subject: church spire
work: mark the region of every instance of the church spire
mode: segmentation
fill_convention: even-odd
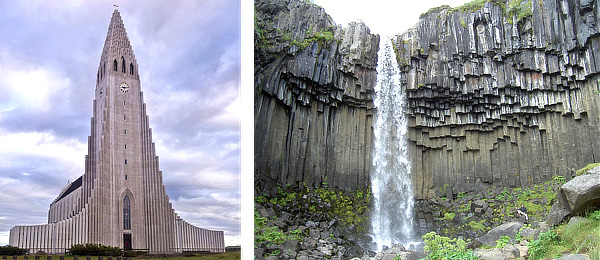
[[[126,70],[130,75],[137,75],[137,73],[130,73],[129,68],[127,68],[121,64],[125,62],[126,66],[137,68],[137,62],[122,19],[119,11],[115,7],[109,26],[104,46],[100,63],[109,65],[110,67],[109,71],[113,71],[122,72],[122,70]],[[115,70],[115,63],[119,69]],[[125,67],[125,69],[121,68]]]

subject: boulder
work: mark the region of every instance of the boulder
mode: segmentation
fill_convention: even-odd
[[[511,245],[508,245],[501,249],[497,248],[487,249],[478,249],[474,250],[474,255],[480,259],[488,260],[499,260],[520,259],[520,253],[519,249],[515,246]]]
[[[541,233],[544,233],[550,230],[550,226],[546,223],[544,222],[540,222],[537,226],[535,230],[534,237],[534,239],[538,239]]]
[[[494,228],[480,238],[477,238],[478,241],[485,245],[495,247],[497,243],[495,242],[503,236],[508,236],[514,238],[517,232],[522,228],[524,224],[519,222],[509,222]]]
[[[562,222],[567,215],[569,215],[570,211],[557,202],[557,203],[553,204],[551,208],[547,218],[546,219],[546,223],[551,226],[554,226]]]
[[[583,217],[575,216],[570,219],[567,225],[568,226],[576,226],[580,224],[588,221],[587,219]]]
[[[558,260],[588,260],[592,259],[587,255],[583,254],[568,254],[570,255],[565,255],[557,259]]]
[[[569,211],[571,216],[579,215],[583,213],[590,207],[600,207],[600,173],[596,173],[592,174],[589,174],[578,176],[563,185],[560,189],[557,195],[560,204]]]

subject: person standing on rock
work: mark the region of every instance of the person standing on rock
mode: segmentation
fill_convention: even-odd
[[[518,213],[520,217],[523,216],[525,216],[526,222],[528,222],[528,219],[527,210],[523,203],[521,206],[521,208],[517,209],[517,213]]]

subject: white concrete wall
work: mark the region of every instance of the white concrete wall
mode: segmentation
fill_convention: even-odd
[[[176,227],[177,227],[176,234],[177,238],[176,239],[178,248],[178,252],[195,251],[206,251],[214,253],[220,253],[225,252],[224,235],[224,231],[214,231],[196,227],[183,220],[178,217]]]

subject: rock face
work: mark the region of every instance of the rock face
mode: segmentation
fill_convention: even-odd
[[[408,100],[410,153],[416,195],[421,198],[441,194],[449,188],[458,191],[471,191],[491,187],[519,187],[548,180],[557,175],[571,176],[574,170],[600,159],[600,77],[600,36],[599,31],[600,14],[597,1],[575,1],[533,0],[523,6],[524,19],[507,11],[510,0],[503,7],[489,1],[481,9],[468,12],[446,9],[426,15],[409,31],[394,38],[394,42]]]
[[[255,2],[255,101],[254,105],[255,127],[255,188],[273,187],[275,182],[293,184],[303,182],[310,186],[316,186],[325,181],[330,185],[347,188],[365,187],[369,185],[369,173],[371,166],[371,153],[373,142],[373,96],[376,79],[376,67],[380,36],[371,34],[363,22],[352,23],[344,28],[337,26],[321,7],[301,0],[266,0]]]

